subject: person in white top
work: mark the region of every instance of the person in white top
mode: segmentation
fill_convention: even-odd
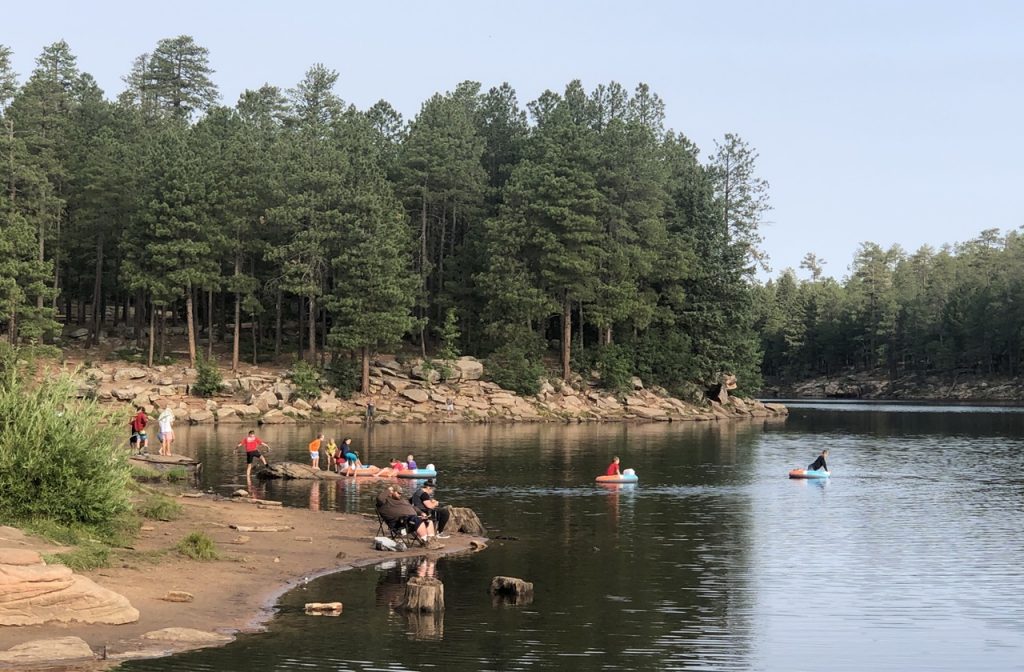
[[[173,412],[169,407],[165,407],[161,412],[158,418],[161,445],[160,452],[161,455],[171,455],[171,445],[174,439],[173,424],[175,417]]]

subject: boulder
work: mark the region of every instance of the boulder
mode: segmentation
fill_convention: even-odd
[[[455,532],[467,534],[475,536],[485,537],[487,533],[485,528],[476,513],[471,509],[467,507],[453,507],[449,507],[450,517],[449,522],[446,528],[446,532]]]
[[[339,413],[343,407],[343,403],[332,394],[323,393],[313,404],[313,408],[321,413],[334,415]]]
[[[81,377],[87,380],[94,380],[98,382],[108,382],[112,380],[112,376],[101,369],[94,367],[85,369],[80,372]]]
[[[209,423],[214,421],[214,414],[212,411],[205,409],[194,409],[189,412],[188,417],[189,424],[200,424]]]
[[[400,393],[411,385],[411,380],[389,376],[385,376],[383,379],[384,384],[396,393]]]
[[[194,644],[218,644],[231,641],[231,636],[188,628],[176,627],[171,627],[145,633],[141,637],[147,640]]]
[[[413,378],[426,381],[432,384],[440,381],[441,375],[434,367],[427,368],[422,364],[418,364],[413,367],[411,373]]]
[[[272,409],[263,414],[259,419],[259,424],[282,424],[293,423],[296,421],[291,417],[285,415],[284,412],[278,409]]]
[[[492,405],[507,407],[514,406],[517,400],[516,396],[510,393],[498,393],[490,395],[489,399]]]
[[[73,339],[80,339],[84,338],[89,335],[89,330],[86,328],[78,328],[71,331],[67,333],[67,337]]]
[[[309,410],[301,410],[296,407],[288,405],[281,409],[281,412],[289,416],[304,419],[308,419],[312,416]]]
[[[300,398],[294,401],[291,405],[296,409],[303,411],[312,411],[312,406],[308,402]]]
[[[0,663],[5,669],[9,666],[15,666],[42,669],[42,664],[56,661],[95,660],[93,652],[87,643],[78,637],[69,636],[56,638],[29,641],[12,647],[4,651],[0,651]]]
[[[278,399],[275,393],[269,389],[255,396],[251,403],[258,408],[260,412],[265,414],[268,411],[272,409],[278,408]]]
[[[291,399],[291,397],[294,392],[292,385],[282,381],[277,383],[273,386],[272,390],[276,397],[282,401],[287,402]]]
[[[478,380],[482,377],[484,369],[483,363],[473,357],[468,356],[464,356],[452,362],[454,368],[458,370],[459,374],[458,379],[463,381],[474,380]]]
[[[123,387],[119,388],[115,388],[111,390],[111,395],[116,399],[120,401],[130,401],[136,398],[136,392],[134,388]]]
[[[628,412],[645,419],[658,420],[667,420],[669,419],[667,411],[663,409],[645,406],[638,406],[630,405],[628,408]]]
[[[645,389],[642,380],[637,376],[631,376],[631,385],[634,390],[640,390]]]
[[[205,409],[212,412],[216,412],[218,409],[218,405],[214,400],[209,399],[205,401]]]
[[[107,589],[61,565],[46,566],[36,552],[34,556],[23,552],[14,557],[6,556],[15,562],[0,564],[0,625],[36,625],[55,622],[66,623],[73,622],[88,623],[121,624],[138,621],[139,613],[124,597]]]
[[[410,387],[401,391],[401,396],[406,398],[416,403],[420,403],[427,402],[430,397],[429,393],[424,389],[417,387]]]

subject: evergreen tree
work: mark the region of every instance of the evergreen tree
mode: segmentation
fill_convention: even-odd
[[[215,105],[219,97],[217,89],[211,78],[214,71],[209,64],[209,51],[197,44],[191,36],[181,35],[160,40],[151,55],[140,55],[126,81],[132,96],[144,107],[151,105],[157,110],[182,120],[190,120],[199,112],[204,112]]]

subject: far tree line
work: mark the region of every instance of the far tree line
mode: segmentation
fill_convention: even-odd
[[[44,48],[23,84],[11,69],[9,48],[0,48],[0,327],[11,344],[51,342],[68,323],[88,327],[87,348],[103,333],[126,333],[150,363],[165,358],[167,320],[184,322],[191,362],[222,340],[232,344],[232,367],[290,352],[365,389],[371,353],[401,344],[427,355],[437,348],[488,357],[512,385],[532,388],[545,356],[556,356],[563,379],[595,371],[612,388],[636,374],[678,392],[712,383],[724,373],[736,373],[743,389],[756,390],[760,382],[753,271],[760,257],[758,226],[767,206],[767,184],[756,175],[756,153],[740,137],[727,133],[705,160],[686,136],[666,128],[664,102],[643,83],[631,91],[612,81],[588,91],[576,80],[523,106],[508,83],[488,89],[473,81],[432,96],[409,121],[384,100],[362,111],[340,99],[337,72],[317,63],[290,89],[267,84],[244,91],[232,107],[221,105],[206,50],[185,35],[163,40],[131,64],[117,99],[108,99],[62,40]]]
[[[822,260],[809,253],[800,266],[810,272],[810,279],[799,280],[791,269],[755,290],[759,314],[756,323],[764,353],[765,376],[790,382],[821,375],[833,375],[849,371],[875,371],[891,380],[907,375],[953,377],[959,374],[1019,377],[1024,370],[1024,237],[1019,230],[1005,233],[990,228],[972,240],[935,249],[927,245],[910,254],[897,246],[887,249],[871,242],[860,245],[847,276],[841,282],[824,276]]]

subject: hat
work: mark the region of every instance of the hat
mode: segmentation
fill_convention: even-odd
[[[433,479],[429,479],[424,482],[423,487],[429,487],[434,488],[435,486],[435,482]]]

